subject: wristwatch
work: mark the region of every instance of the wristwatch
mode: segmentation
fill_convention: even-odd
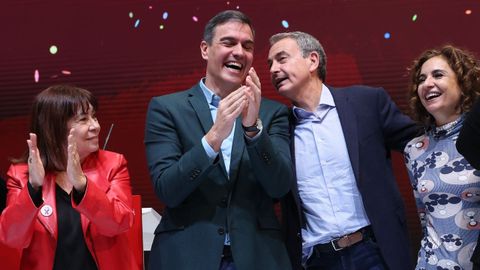
[[[263,127],[262,122],[260,118],[257,118],[256,123],[254,125],[246,127],[242,125],[244,131],[247,132],[256,132],[260,131]]]

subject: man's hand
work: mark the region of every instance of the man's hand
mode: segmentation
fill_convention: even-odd
[[[246,78],[246,96],[248,100],[248,103],[242,113],[242,125],[246,127],[255,125],[258,118],[261,100],[261,84],[259,78],[256,73],[253,67],[249,70],[249,74]],[[253,134],[246,134],[252,138],[257,132],[253,132]]]
[[[246,96],[248,100],[248,104],[242,113],[242,122],[243,126],[251,126],[255,124],[257,119],[260,106],[261,98],[261,84],[259,79],[253,67],[249,71],[249,75],[247,76],[245,81],[246,83]]]
[[[245,93],[247,88],[246,86],[242,86],[231,93],[226,97],[221,100],[218,107],[217,112],[215,123],[205,136],[207,143],[212,147],[215,152],[219,152],[223,140],[227,138],[231,132],[235,121],[237,117],[241,114],[245,107],[247,103],[247,98]]]

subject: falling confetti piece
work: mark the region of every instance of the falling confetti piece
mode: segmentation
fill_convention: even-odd
[[[169,14],[167,13],[169,12],[164,12],[162,17],[165,21],[167,19]]]
[[[289,28],[289,24],[288,21],[284,20],[282,20],[282,26],[285,28]]]
[[[230,2],[228,1],[225,3],[228,5],[230,5]]]
[[[195,16],[192,17],[192,18],[194,22],[198,22],[198,18]]]
[[[472,11],[469,9],[465,11],[466,16],[467,15],[471,15]]]
[[[57,46],[53,45],[51,46],[50,46],[49,50],[52,55],[56,54],[58,51],[58,50]]]
[[[133,14],[134,16],[133,12],[129,12],[129,17],[132,18],[133,18]]]
[[[35,83],[38,83],[39,79],[39,75],[40,77],[39,72],[37,68],[34,72],[34,79]]]
[[[134,25],[135,29],[136,28],[138,27],[140,23],[140,19],[137,19]]]
[[[236,6],[237,11],[239,9],[241,8],[238,6]]]
[[[151,10],[154,8],[150,5],[149,8]]]
[[[412,17],[412,21],[415,22],[416,21],[418,17],[417,14],[414,14]]]
[[[61,73],[65,75],[71,75],[71,71],[66,70],[62,70]]]
[[[159,27],[161,31],[162,30],[164,29],[164,25],[160,25]]]
[[[384,34],[384,38],[386,39],[390,39],[391,35],[389,32],[387,32]]]

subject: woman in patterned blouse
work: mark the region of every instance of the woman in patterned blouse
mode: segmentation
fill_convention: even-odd
[[[471,260],[480,230],[480,171],[473,168],[455,148],[455,142],[464,120],[464,115],[470,111],[472,105],[480,94],[480,68],[478,62],[470,52],[449,45],[438,49],[425,50],[414,62],[410,70],[411,78],[409,93],[412,118],[425,127],[425,134],[411,140],[407,145],[404,153],[423,229],[423,234],[416,269],[473,269]]]

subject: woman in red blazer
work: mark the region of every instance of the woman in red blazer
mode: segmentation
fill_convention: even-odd
[[[31,132],[27,141],[28,150],[22,158],[14,161],[7,174],[7,206],[0,218],[0,241],[9,246],[21,249],[21,269],[101,269],[136,269],[133,254],[129,249],[126,232],[132,225],[134,217],[131,193],[130,180],[125,158],[120,154],[99,150],[98,138],[100,127],[95,115],[97,107],[97,101],[89,91],[76,87],[59,85],[50,87],[40,93],[36,98],[33,105],[31,124]]]

